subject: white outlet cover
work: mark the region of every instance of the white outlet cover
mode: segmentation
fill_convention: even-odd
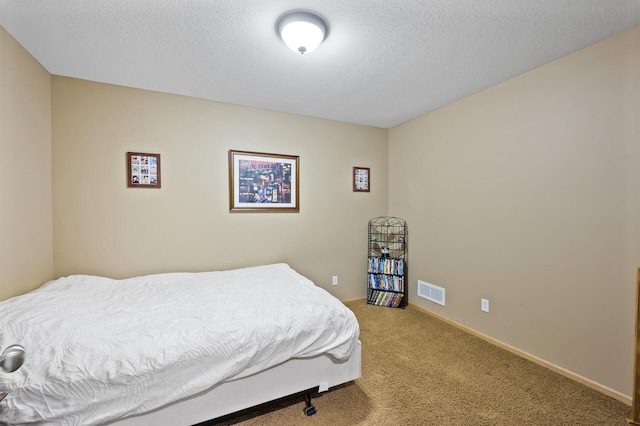
[[[489,300],[485,299],[481,299],[481,310],[485,312],[489,312]]]

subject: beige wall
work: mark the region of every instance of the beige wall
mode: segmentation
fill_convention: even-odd
[[[51,148],[51,79],[49,74],[0,26],[0,300],[29,291],[52,277],[53,264],[52,231]]]
[[[53,143],[55,276],[80,273],[105,275],[116,278],[157,272],[214,270],[285,261],[342,300],[365,296],[366,227],[369,216],[387,214],[387,130],[311,118],[54,76],[53,81]],[[300,156],[300,213],[229,213],[228,153],[229,149],[296,155]],[[127,151],[161,153],[162,189],[126,188],[125,155]],[[371,167],[373,190],[369,193],[352,193],[352,166]],[[332,275],[339,276],[339,286],[331,286]]]
[[[612,390],[624,398],[631,396],[636,272],[640,260],[640,26],[390,130],[389,137],[390,213],[409,220],[411,302]],[[444,308],[416,296],[417,279],[445,287],[447,304]],[[490,299],[490,313],[481,313],[480,298]]]

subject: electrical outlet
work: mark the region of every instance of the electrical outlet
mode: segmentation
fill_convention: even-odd
[[[481,310],[485,312],[489,312],[489,300],[485,299],[481,299]]]
[[[332,279],[332,283],[334,286],[338,285],[338,276],[333,276]]]

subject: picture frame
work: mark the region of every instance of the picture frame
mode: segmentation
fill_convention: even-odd
[[[370,192],[370,168],[364,167],[353,167],[353,192]]]
[[[161,188],[161,158],[160,154],[145,153],[137,152],[126,152],[127,178],[127,187],[132,188]]]
[[[299,156],[246,151],[229,150],[229,192],[230,212],[279,212],[298,213],[300,208],[299,188]]]

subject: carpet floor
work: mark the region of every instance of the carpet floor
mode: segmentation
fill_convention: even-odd
[[[369,305],[363,300],[346,303],[358,319],[361,328],[362,356],[362,378],[335,388],[312,398],[318,413],[312,416],[304,416],[304,398],[285,401],[221,423],[221,425],[332,425],[454,425],[521,426],[599,425],[624,426],[632,408],[617,400],[500,348],[410,306],[405,309],[394,309]]]

